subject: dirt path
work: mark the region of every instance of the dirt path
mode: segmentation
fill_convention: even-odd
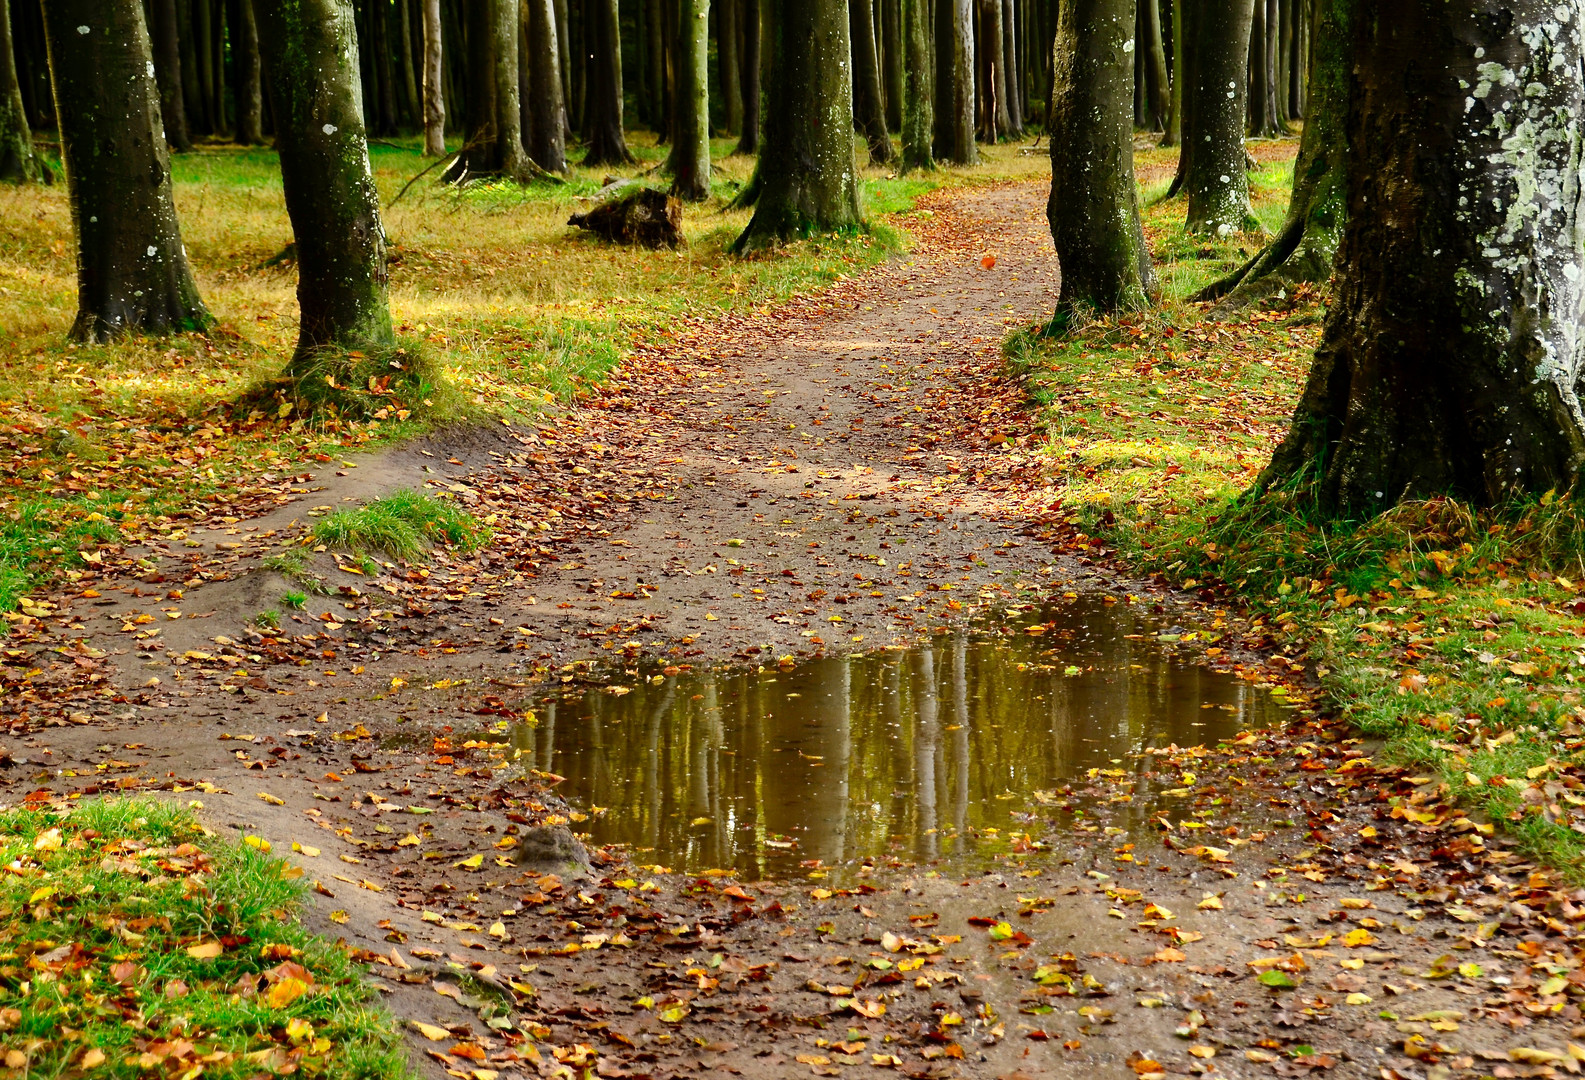
[[[437,1076],[681,1076],[727,1071],[758,1078],[893,1069],[914,1076],[1015,1077],[1176,1073],[1434,1077],[1481,1070],[1519,1076],[1566,1068],[1574,1005],[1573,902],[1439,802],[1434,786],[1369,766],[1338,727],[1318,722],[1211,753],[1166,754],[1148,768],[1181,784],[1185,803],[1135,846],[1093,819],[1033,806],[1029,824],[1056,852],[1020,848],[966,882],[926,869],[868,876],[848,888],[681,878],[598,852],[588,875],[544,851],[524,862],[521,838],[568,812],[542,784],[466,734],[511,719],[521,690],[604,670],[665,679],[691,668],[910,642],[988,605],[1075,588],[1144,591],[1045,545],[1031,528],[1045,502],[1017,387],[1001,378],[1000,337],[1049,309],[1057,277],[1039,188],[1024,184],[927,199],[914,254],[797,303],[749,316],[684,325],[574,414],[533,427],[445,433],[379,457],[281,478],[274,510],[233,521],[213,514],[153,549],[105,553],[102,571],[16,621],[5,654],[6,800],[148,790],[199,802],[210,825],[267,839],[317,882],[311,924],[363,951],[398,1017],[450,1029],[412,1034],[415,1053]],[[480,555],[368,575],[326,551],[310,565],[329,590],[271,633],[247,622],[294,585],[260,561],[293,545],[316,509],[421,484],[455,497],[494,526],[498,540]],[[1138,776],[1092,776],[1085,796],[1099,805],[1126,806]],[[1510,1045],[1561,1052],[1509,1063]]]

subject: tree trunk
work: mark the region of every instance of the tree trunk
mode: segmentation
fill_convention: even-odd
[[[570,14],[568,0],[555,0],[557,40],[562,87],[563,114],[566,119],[566,126],[563,138],[564,142],[572,136],[573,130],[569,111],[572,105],[573,60],[571,50]]]
[[[902,37],[905,49],[902,140],[902,171],[934,170],[933,145],[934,120],[933,111],[934,98],[932,80],[934,62],[929,20],[929,0],[900,0],[899,11]]]
[[[936,72],[935,157],[960,166],[977,164],[978,154],[975,139],[975,71],[973,41],[973,0],[939,0],[935,14]]]
[[[213,20],[212,0],[191,0],[193,20],[189,25],[192,44],[191,54],[195,60],[197,90],[203,115],[202,127],[207,133],[218,134],[222,126],[212,107],[214,99],[215,77],[212,52]]]
[[[451,133],[462,132],[466,143],[468,109],[467,100],[467,89],[470,84],[467,40],[464,17],[459,9],[461,0],[441,0],[441,77],[439,81],[442,91],[446,131]]]
[[[886,122],[889,131],[900,132],[903,124],[904,67],[900,7],[900,0],[881,0],[882,74],[885,92]]]
[[[414,127],[421,130],[424,125],[422,109],[419,100],[418,80],[413,48],[414,37],[411,10],[414,0],[398,0],[398,31],[402,81],[402,103],[405,114]]]
[[[1008,104],[1009,86],[1005,64],[1003,10],[1001,0],[985,0],[984,7],[985,14],[983,43],[988,62],[987,69],[992,99],[991,119],[994,125],[989,142],[993,142],[1012,133],[1012,121]]]
[[[170,164],[160,116],[160,100],[143,9],[138,0],[50,0],[44,9],[46,38],[59,118],[62,152],[77,243],[78,311],[69,337],[78,342],[102,342],[130,333],[161,334],[204,329],[212,321],[201,299],[189,267],[172,198]]]
[[[567,173],[565,146],[566,122],[560,70],[554,0],[523,0],[524,18],[529,61],[527,151],[531,159],[543,169],[557,173]]]
[[[1257,3],[1264,3],[1266,8],[1265,27],[1265,66],[1267,74],[1267,103],[1266,110],[1276,135],[1289,134],[1282,103],[1283,71],[1280,62],[1280,0],[1257,0]]]
[[[387,297],[386,241],[379,214],[380,202],[368,159],[353,12],[349,0],[296,0],[292,5],[262,3],[256,12],[277,132],[284,195],[298,253],[300,328],[296,352],[287,373],[299,382],[325,374],[326,356],[350,350],[387,349],[395,343]]]
[[[1183,88],[1185,84],[1186,64],[1184,29],[1186,0],[1174,0],[1171,13],[1171,30],[1173,45],[1169,106],[1163,136],[1159,144],[1164,147],[1178,146],[1182,144],[1184,100]]]
[[[8,0],[0,0],[0,180],[22,183],[30,181],[51,179],[49,171],[34,153],[31,135],[17,73]]]
[[[742,0],[721,0],[716,4],[719,83],[722,88],[727,134],[739,134],[741,130],[743,105],[737,22],[741,15]]]
[[[648,100],[652,127],[656,134],[658,143],[666,143],[670,137],[670,116],[667,98],[667,58],[666,47],[667,35],[663,25],[669,8],[665,0],[640,0],[646,11],[645,46],[649,61],[647,72]]]
[[[530,179],[534,173],[523,145],[521,91],[518,50],[521,31],[520,0],[489,0],[493,40],[491,50],[494,63],[496,155],[502,175],[521,182]]]
[[[1021,66],[1018,58],[1016,0],[1000,0],[1002,36],[1000,57],[1004,71],[1001,83],[1004,89],[1003,106],[1006,113],[1008,125],[1006,132],[1009,137],[1017,138],[1023,135],[1023,114],[1021,96],[1019,91]]]
[[[227,30],[225,0],[211,0],[213,17],[211,31],[212,35],[208,43],[211,56],[213,75],[211,108],[217,133],[226,133],[229,129],[227,124],[225,62]]]
[[[680,17],[676,34],[677,120],[668,165],[673,177],[671,193],[686,201],[702,201],[708,198],[711,166],[709,141],[708,52],[708,22],[709,0],[681,0],[678,7]]]
[[[1313,106],[1303,131],[1295,166],[1292,193],[1286,219],[1274,240],[1236,271],[1193,296],[1196,302],[1224,298],[1222,310],[1244,306],[1305,282],[1320,284],[1328,280],[1343,233],[1346,212],[1345,173],[1348,146],[1345,125],[1348,112],[1352,0],[1317,0],[1315,62],[1310,75],[1309,98]]]
[[[1054,45],[1055,91],[1049,112],[1052,180],[1047,213],[1060,264],[1060,292],[1054,325],[1064,329],[1087,310],[1104,312],[1145,307],[1154,288],[1148,250],[1142,230],[1133,172],[1132,79],[1129,46],[1134,40],[1135,0],[1061,0]]]
[[[1166,130],[1171,112],[1171,87],[1162,32],[1159,0],[1139,0],[1143,9],[1146,38],[1144,45],[1147,51],[1145,56],[1148,92],[1152,118],[1158,130]]]
[[[623,100],[618,0],[590,0],[585,7],[584,33],[590,56],[586,132],[589,149],[583,162],[584,166],[632,164],[634,160],[626,145],[623,123]],[[707,0],[690,0],[699,5],[699,10],[707,12]],[[706,139],[708,135],[708,117],[706,112],[703,124]],[[706,181],[708,177],[708,160],[706,156]]]
[[[1247,106],[1249,135],[1259,138],[1272,137],[1277,133],[1275,121],[1270,112],[1271,81],[1266,44],[1266,0],[1254,0],[1249,45]]]
[[[1253,8],[1253,0],[1204,0],[1193,21],[1195,32],[1190,114],[1193,129],[1184,131],[1186,149],[1192,143],[1184,185],[1188,191],[1187,227],[1192,231],[1222,235],[1259,228],[1250,211],[1245,163],[1246,75]]]
[[[375,63],[375,84],[377,88],[377,121],[374,126],[375,134],[388,137],[397,134],[397,109],[394,72],[392,66],[392,51],[389,12],[389,0],[376,0],[371,6],[373,16],[371,20],[372,37],[371,48]],[[515,65],[515,17],[512,60]]]
[[[852,67],[854,86],[854,117],[856,129],[867,139],[871,165],[885,165],[893,159],[893,150],[887,129],[881,95],[880,74],[875,42],[872,6],[870,0],[848,0],[850,38],[852,50]]]
[[[467,90],[465,147],[444,175],[451,180],[463,180],[469,175],[498,174],[502,166],[496,95],[495,30],[496,0],[470,0],[464,4]]]
[[[764,0],[764,23],[768,35],[767,96],[773,107],[765,117],[765,139],[753,182],[757,189],[755,215],[733,246],[736,253],[811,234],[862,229],[852,135],[852,93],[846,0]]]
[[[743,16],[740,21],[743,37],[742,62],[742,79],[743,117],[742,132],[736,153],[754,155],[760,151],[761,91],[761,0],[744,0]]]
[[[186,113],[183,86],[176,0],[150,0],[151,16],[150,20],[163,127],[172,148],[181,153],[189,152],[192,148]]]
[[[190,132],[202,134],[210,130],[206,114],[206,100],[200,89],[197,58],[192,31],[196,18],[193,8],[194,0],[178,0],[177,8],[178,16],[177,42],[180,55],[180,68],[183,100]]]
[[[438,157],[445,155],[445,107],[443,89],[443,30],[439,0],[420,0],[422,7],[424,46],[422,75],[423,101],[424,155]]]
[[[1304,483],[1323,510],[1356,515],[1407,499],[1446,494],[1484,505],[1576,486],[1585,450],[1579,331],[1585,263],[1576,239],[1582,226],[1578,187],[1580,140],[1577,119],[1585,109],[1580,20],[1558,20],[1555,3],[1530,0],[1409,0],[1384,19],[1362,9],[1352,21],[1353,75],[1348,113],[1347,222],[1338,260],[1338,288],[1293,426],[1261,481]]]
[[[263,143],[261,68],[253,0],[236,0],[232,49],[234,70],[234,95],[236,107],[236,140],[245,145],[257,145]]]

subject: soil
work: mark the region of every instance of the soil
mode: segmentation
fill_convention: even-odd
[[[139,792],[190,801],[214,830],[262,838],[313,881],[304,921],[357,951],[409,1036],[418,1069],[480,1080],[544,1075],[789,1077],[890,1069],[911,1076],[1020,1077],[1175,1074],[1430,1077],[1577,1071],[1569,1040],[1580,1016],[1552,977],[1575,980],[1575,900],[1486,827],[1442,806],[1437,785],[1372,762],[1341,724],[1297,711],[1291,728],[1155,757],[1148,770],[1180,779],[1183,806],[1133,841],[1107,815],[1128,805],[1137,773],[1125,770],[1028,808],[1028,834],[976,867],[869,864],[828,879],[747,883],[635,865],[620,851],[593,850],[585,867],[541,830],[580,822],[546,774],[527,773],[469,735],[515,719],[518,692],[551,681],[630,681],[723,664],[766,664],[912,641],[1010,600],[1097,589],[1161,608],[1168,622],[1233,625],[1229,614],[1118,575],[1040,525],[1055,496],[1039,472],[1040,435],[1000,357],[1003,335],[1048,313],[1058,280],[1039,186],[1007,185],[932,195],[905,222],[919,240],[909,255],[786,305],[680,325],[563,417],[442,432],[377,456],[279,476],[275,499],[204,516],[157,548],[102,552],[101,569],[14,618],[0,669],[10,733],[0,775],[8,803]],[[315,513],[412,486],[449,496],[492,525],[494,541],[473,557],[441,549],[428,564],[374,566],[302,543]],[[1304,699],[1304,665],[1231,630],[1217,662]],[[290,576],[262,563],[292,549],[308,557]],[[319,588],[297,612],[280,601],[307,581]]]

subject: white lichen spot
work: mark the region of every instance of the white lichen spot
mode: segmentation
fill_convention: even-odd
[[[1217,226],[1216,232],[1219,237],[1225,237],[1231,234],[1233,230],[1231,225],[1224,222]]]
[[[1228,174],[1223,174],[1218,177],[1220,182],[1225,184],[1231,182],[1231,178]]]
[[[1130,54],[1134,51],[1135,45],[1135,41],[1130,39],[1122,45],[1122,51],[1126,54]]]
[[[148,257],[152,257],[156,256],[157,252],[156,246],[151,245],[146,248],[146,253]]]
[[[325,135],[332,135],[336,133],[338,129],[336,125],[328,123],[326,123],[322,129]]]
[[[75,30],[81,35],[87,35],[91,32],[91,28],[86,25],[79,25]]]

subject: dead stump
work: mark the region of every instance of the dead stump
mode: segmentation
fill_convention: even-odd
[[[567,224],[585,229],[619,244],[644,246],[653,249],[678,247],[686,243],[681,231],[682,207],[680,200],[661,191],[647,188],[638,189],[605,202],[584,213],[572,214]]]

